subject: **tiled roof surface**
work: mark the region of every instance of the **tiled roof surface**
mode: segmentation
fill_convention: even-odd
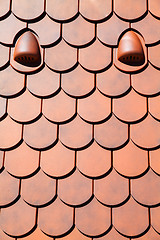
[[[160,240],[160,110],[160,9],[159,0],[42,0],[0,0],[0,9],[0,209],[0,240],[51,240],[55,239],[68,240],[132,240]],[[139,67],[131,67],[117,62],[116,56],[119,38],[127,30],[131,28],[144,38],[146,60],[144,65]],[[41,47],[42,61],[39,67],[27,67],[13,61],[13,53],[17,39],[28,29],[37,34]]]

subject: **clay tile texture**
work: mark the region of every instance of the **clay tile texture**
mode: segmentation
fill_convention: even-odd
[[[0,240],[160,240],[160,9],[159,0],[27,0],[0,0],[0,7]]]

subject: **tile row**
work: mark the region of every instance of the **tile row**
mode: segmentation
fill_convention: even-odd
[[[120,238],[124,237],[137,238],[144,235],[148,231],[147,235],[152,234],[156,236],[156,231],[160,234],[159,219],[160,219],[159,215],[160,207],[151,208],[145,207],[136,202],[133,197],[130,197],[124,205],[112,208],[102,205],[95,197],[87,204],[79,208],[75,208],[65,205],[57,196],[53,203],[45,207],[37,209],[30,206],[21,198],[13,205],[6,208],[1,209],[1,215],[0,219],[2,231],[12,237],[24,237],[34,231],[36,227],[38,227],[37,231],[41,231],[50,237],[62,237],[75,230],[79,236],[84,235],[87,237],[95,237],[99,239],[106,239],[105,236],[101,238],[106,233],[112,236],[112,234]],[[148,219],[150,214],[150,220]],[[16,221],[14,220],[16,215]],[[12,227],[14,222],[14,228]],[[78,230],[81,232],[78,234]]]
[[[34,31],[38,35],[40,44],[43,47],[49,47],[52,45],[56,45],[62,38],[70,45],[74,47],[85,47],[92,44],[96,37],[104,44],[113,47],[117,46],[119,38],[124,31],[131,27],[139,32],[144,38],[146,45],[150,45],[155,44],[160,40],[159,35],[160,34],[159,25],[160,20],[154,17],[148,12],[147,16],[140,21],[134,22],[129,26],[129,23],[122,20],[114,13],[109,19],[101,23],[96,24],[87,20],[83,16],[79,15],[74,19],[70,22],[59,23],[50,18],[47,14],[40,21],[27,24],[23,21],[19,20],[12,12],[8,17],[0,21],[0,42],[9,46],[13,46],[16,40],[20,34],[28,28]],[[110,31],[112,27],[115,31]],[[46,30],[46,26],[48,26]]]

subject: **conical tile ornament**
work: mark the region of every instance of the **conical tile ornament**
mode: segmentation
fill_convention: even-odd
[[[138,66],[144,64],[145,60],[145,57],[143,47],[140,39],[137,34],[133,31],[127,31],[120,40],[118,48],[118,56],[117,56],[119,61],[125,64],[133,66]]]
[[[34,34],[29,31],[27,31],[19,38],[16,44],[14,52],[14,60],[23,65],[27,66],[34,67],[38,66],[41,62],[41,57],[39,44]]]

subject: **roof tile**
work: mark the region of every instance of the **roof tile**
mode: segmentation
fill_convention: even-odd
[[[116,229],[118,231],[122,234],[129,237],[137,236],[144,233],[149,226],[148,213],[148,209],[140,205],[132,198],[130,198],[130,200],[125,204],[117,208],[114,208],[113,211],[113,225]]]
[[[86,203],[91,197],[92,195],[92,181],[84,176],[77,170],[72,174],[72,175],[66,178],[62,179],[59,180],[58,185],[58,195],[61,200],[67,204],[71,206],[79,206]]]
[[[58,197],[53,203],[48,206],[44,208],[40,208],[39,211],[38,225],[43,232],[51,236],[60,236],[66,233],[72,228],[73,224],[73,210],[72,208],[65,205]]]
[[[97,72],[102,70],[108,67],[111,63],[111,49],[107,47],[106,47],[98,40],[96,40],[93,44],[86,48],[82,49],[80,49],[79,56],[79,61],[82,66],[86,69],[90,71],[97,71]]]
[[[59,40],[60,36],[60,32],[61,26],[60,24],[52,20],[46,15],[42,20],[34,23],[32,23],[28,25],[39,37],[39,42],[41,46],[47,46],[54,43]],[[46,27],[47,25],[47,29]],[[51,30],[52,28],[52,32]]]
[[[20,21],[12,14],[7,18],[2,21],[0,21],[0,42],[3,42],[1,43],[12,45],[15,38],[15,36],[18,32],[26,27],[26,25],[25,23]],[[14,0],[13,2],[15,2]]]
[[[143,16],[147,10],[147,4],[145,0],[129,0],[127,3],[127,4],[122,0],[114,0],[114,10],[118,16],[125,20],[129,21],[130,20],[135,20]]]
[[[9,12],[10,8],[10,0],[2,0],[1,3],[0,16],[1,19],[3,17]]]
[[[88,98],[79,99],[78,104],[78,114],[85,120],[89,122],[98,122],[103,120],[107,118],[111,113],[111,99],[106,97],[103,95],[97,90],[92,94],[93,95],[86,97]]]
[[[117,69],[113,64],[107,71],[97,74],[97,88],[104,94],[108,96],[114,97],[119,96],[127,92],[130,87],[130,78],[129,74],[124,74]]]
[[[111,173],[105,177],[104,178],[95,180],[95,185],[94,183],[95,191],[95,195],[98,200],[103,204],[110,206],[115,206],[120,204],[124,202],[129,196],[129,183],[127,179],[121,176],[113,169]]]
[[[63,92],[63,90],[61,90],[57,95],[51,98],[44,99],[43,103],[43,107],[42,111],[45,117],[50,120],[54,122],[62,122],[60,123],[67,121],[72,118],[75,113],[76,107],[76,100],[70,97]],[[54,108],[54,112],[53,110]]]
[[[95,197],[91,202],[84,206],[76,209],[75,216],[76,221],[75,224],[78,229],[84,234],[88,236],[98,236],[102,234],[108,230],[110,226],[111,222],[111,213],[110,208],[104,206],[97,201]]]
[[[150,154],[150,164],[152,169],[158,174],[160,174],[160,157],[159,159],[160,153],[160,149],[156,149],[158,150],[151,151]]]
[[[33,206],[41,206],[45,205],[51,201],[55,196],[56,192],[56,181],[48,176],[40,170],[37,174],[29,178],[25,179],[22,180],[22,184],[21,193],[22,198],[29,204]]]
[[[26,123],[32,121],[37,118],[40,113],[41,104],[41,100],[35,97],[27,90],[22,94],[22,95],[16,98],[10,99],[8,101],[8,114],[16,121]]]
[[[159,206],[155,208],[151,208],[151,225],[159,234],[160,232],[160,227],[159,223],[160,219],[160,206]]]
[[[85,122],[77,115],[77,116],[75,119],[68,123],[63,125],[60,125],[60,129],[59,136],[61,142],[66,146],[72,149],[79,149],[84,147],[89,144],[92,140],[92,126],[89,124]]]
[[[148,115],[146,119],[145,119],[141,122],[136,124],[136,125],[131,126],[131,139],[140,147],[147,149],[153,149],[159,146],[160,144],[160,137],[159,139],[160,133],[160,127],[159,122],[155,120],[152,116]],[[149,136],[151,137],[148,137]]]
[[[8,172],[13,176],[21,178],[29,176],[35,172],[38,168],[39,164],[39,152],[33,150],[29,147],[23,142],[19,147],[11,151],[7,151],[5,154],[5,167]]]
[[[131,183],[131,191],[132,195],[139,203],[144,205],[151,206],[157,205],[160,201],[160,193],[158,190],[160,187],[160,181],[159,176],[155,174],[152,170],[150,170],[142,177],[137,179],[133,179]]]
[[[33,123],[29,125],[25,125],[24,128],[24,141],[31,147],[37,149],[44,149],[52,145],[56,141],[57,137],[57,126],[48,121],[47,119],[42,116],[40,119]]]
[[[128,138],[128,125],[121,122],[113,115],[109,120],[104,123],[97,125],[95,125],[95,140],[102,146],[109,149],[118,148],[120,147],[127,142]],[[106,137],[107,135],[107,139]]]
[[[148,1],[149,7],[149,11],[156,17],[160,18],[159,2],[158,0],[150,0]]]
[[[87,0],[80,0],[80,13],[86,18],[91,21],[98,21],[103,19],[110,15],[112,11],[112,1],[110,0],[101,0],[97,1]]]
[[[6,112],[6,104],[7,102],[5,98],[0,97],[0,118],[2,118]]]
[[[114,240],[112,239],[117,240],[126,240],[129,238],[126,238],[118,233],[115,229],[116,228],[112,227],[111,231],[108,232],[105,236],[98,238],[93,238],[93,240],[97,240],[95,239],[100,240]]]
[[[79,231],[78,231],[76,227],[75,227],[73,231],[68,235],[64,237],[60,238],[56,238],[55,240],[59,240],[57,239],[62,240],[73,240],[77,239],[78,240],[78,239],[83,240],[91,240],[91,239],[85,236]]]
[[[34,228],[35,224],[36,209],[31,207],[27,204],[21,199],[13,205],[7,208],[3,208],[1,211],[1,219],[0,217],[1,226],[2,230],[9,235],[15,237],[23,236],[29,232]]]
[[[65,92],[73,97],[84,97],[89,94],[90,94],[94,87],[94,74],[90,73],[86,71],[79,65],[78,64],[77,68],[72,71],[68,73],[62,74],[62,87]]]
[[[159,109],[160,101],[160,96],[156,96],[158,97],[150,98],[149,99],[149,111],[153,117],[154,117],[158,120],[160,120],[160,113]]]
[[[15,178],[14,178],[4,170],[0,175],[0,190],[2,194],[0,196],[0,206],[3,207],[4,207],[13,203],[17,198],[19,194],[19,180]]]
[[[63,37],[66,41],[68,43],[74,46],[83,46],[90,43],[94,38],[95,36],[95,29],[94,25],[88,22],[80,15],[73,21],[68,23],[64,23],[63,26],[62,32]]]
[[[9,149],[14,147],[20,142],[22,133],[22,126],[19,124],[15,122],[8,116],[7,116],[4,120],[0,122],[0,149]]]
[[[146,98],[141,96],[138,94],[133,90],[131,90],[128,94],[121,98],[117,98],[113,100],[113,111],[116,116],[121,120],[127,122],[135,122],[142,119],[147,113],[147,100]]]
[[[110,170],[111,166],[111,152],[106,150],[102,148],[95,142],[93,142],[93,143],[90,147],[83,150],[77,152],[77,166],[80,171],[85,175],[93,178],[101,176],[105,174]]]
[[[59,44],[53,47],[49,48],[46,49],[46,54],[45,61],[48,67],[49,67],[53,70],[58,71],[66,71],[71,69],[77,62],[77,49],[70,47],[63,39]]]
[[[1,54],[0,63],[0,69],[3,68],[8,65],[9,61],[9,48],[4,46],[0,44],[0,50]]]
[[[160,91],[160,83],[159,79],[160,75],[160,72],[150,64],[149,65],[145,70],[138,74],[132,75],[131,77],[132,81],[132,85],[135,90],[139,93],[143,95],[150,96],[155,95],[153,94],[158,94]]]
[[[147,151],[140,149],[131,141],[129,141],[129,143],[123,148],[119,150],[113,152],[113,164],[115,168],[117,171],[118,172],[124,176],[129,177],[137,177],[144,173],[148,167],[148,155]]]
[[[34,240],[32,239],[37,240],[41,240],[39,239],[47,240],[51,240],[53,239],[49,237],[42,232],[39,228],[38,226],[35,231],[31,234],[26,237],[22,238],[19,239],[24,240]]]
[[[54,147],[47,151],[42,152],[41,157],[41,167],[44,172],[48,175],[52,177],[61,177],[66,175],[72,171],[74,167],[75,155],[74,151],[72,151],[63,146],[59,141]]]
[[[0,238],[4,240],[15,240],[15,238],[10,237],[1,230],[0,231]]]
[[[50,17],[59,21],[64,21],[72,19],[77,13],[78,11],[78,0],[60,0],[62,1],[56,0],[47,0],[46,3],[46,11],[47,13]],[[66,10],[67,8],[67,12]]]
[[[160,44],[157,45],[152,47],[149,47],[148,50],[148,54],[150,63],[154,65],[152,66],[158,67],[156,68],[160,68],[160,60],[159,62],[160,58]]]
[[[142,20],[132,24],[132,27],[140,32],[144,38],[146,44],[151,44],[155,43],[160,40],[159,33],[160,35],[159,25],[159,21],[155,18],[149,13],[148,14],[143,20],[142,18]]]
[[[124,30],[125,31],[128,27],[129,29],[129,24],[125,22],[120,19],[114,14],[113,15],[109,20],[104,22],[97,25],[97,35],[100,40],[105,44],[113,46],[117,46],[118,42],[118,39]],[[115,29],[113,30],[115,31],[111,31],[111,28]]]
[[[43,13],[44,9],[44,0],[37,0],[30,2],[29,2],[26,0],[20,1],[22,0],[14,0],[12,4],[12,10],[15,15],[22,20],[26,21],[29,20],[33,20],[39,17]],[[26,10],[27,8],[27,12]]]
[[[160,239],[160,235],[151,227],[147,233],[141,237],[140,238],[136,238],[136,240],[143,240],[154,239],[159,240]]]
[[[28,75],[27,78],[27,87],[31,93],[39,97],[47,97],[51,95],[56,93],[59,88],[60,84],[60,78],[59,74],[56,73],[52,71],[46,66],[45,66],[42,71],[39,72],[33,75]]]

